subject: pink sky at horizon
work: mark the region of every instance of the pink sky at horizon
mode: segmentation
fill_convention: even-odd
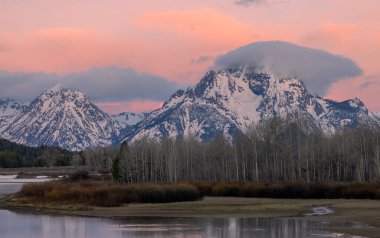
[[[352,79],[343,80],[333,85],[325,96],[332,99],[341,100],[358,97],[364,101],[371,111],[380,111],[378,92],[380,91],[380,14],[380,1],[376,0],[320,0],[316,1],[300,0],[270,0],[246,7],[235,4],[233,0],[195,0],[189,1],[167,0],[134,1],[128,0],[115,0],[111,2],[104,0],[32,0],[28,1],[16,0],[2,0],[0,11],[0,71],[23,72],[39,72],[56,73],[62,75],[84,71],[94,67],[103,67],[114,66],[133,69],[164,77],[170,80],[186,84],[195,84],[214,62],[217,57],[239,47],[253,42],[278,40],[291,42],[300,45],[324,50],[350,58],[356,62],[363,70],[363,76]],[[125,111],[147,111],[158,107],[163,103],[152,100],[134,100],[126,102],[98,102],[98,106],[110,113]],[[204,60],[197,61],[202,56]]]
[[[100,102],[95,104],[101,109],[104,110],[111,115],[116,115],[122,112],[148,112],[161,107],[163,103],[159,101],[145,100],[135,100],[137,101],[119,102]]]

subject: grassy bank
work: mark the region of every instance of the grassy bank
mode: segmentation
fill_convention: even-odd
[[[122,204],[133,203],[162,203],[199,200],[201,196],[198,190],[195,186],[188,184],[119,184],[107,182],[93,181],[73,181],[65,180],[63,181],[52,181],[43,183],[29,184],[26,185],[13,197],[24,203],[52,203],[64,205],[65,204],[79,204],[97,206],[118,206]]]
[[[132,203],[164,203],[190,201],[198,200],[205,196],[224,197],[244,197],[267,198],[306,199],[380,199],[380,183],[339,183],[335,182],[317,183],[295,182],[259,183],[213,183],[201,182],[166,184],[119,184],[110,182],[87,180],[82,180],[87,178],[77,177],[73,180],[69,179],[49,182],[25,185],[19,193],[15,194],[14,198],[21,203],[38,204],[80,205],[101,206],[109,207]]]
[[[263,183],[252,183],[248,182],[244,183],[218,183],[196,182],[190,184],[195,185],[203,196],[232,197],[245,197],[268,198],[284,198],[288,199],[292,198],[297,199],[337,199],[341,198],[350,199],[380,199],[380,183],[351,183],[335,182],[313,183],[309,183],[302,181],[296,182],[285,182]]]

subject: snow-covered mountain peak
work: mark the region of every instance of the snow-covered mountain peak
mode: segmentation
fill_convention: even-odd
[[[237,66],[217,71],[208,71],[197,85],[184,91],[179,89],[164,105],[164,108],[169,108],[181,103],[189,102],[190,103],[201,103],[211,105],[222,114],[231,120],[235,121],[239,127],[247,128],[252,122],[257,122],[268,114],[285,114],[296,111],[301,104],[310,97],[305,85],[297,79],[293,78],[278,78],[275,74],[262,72],[261,70],[257,71],[256,68],[249,66]]]
[[[355,97],[355,98],[351,100],[347,100],[349,101],[351,107],[362,108],[366,106],[364,104],[359,98]]]
[[[66,100],[67,101],[83,101],[88,100],[88,96],[83,92],[78,90],[68,88],[64,88],[59,84],[52,88],[42,93],[37,99],[42,100],[49,100],[53,98],[57,98],[58,97]]]
[[[83,150],[89,147],[98,146],[105,146],[125,140],[134,141],[145,137],[157,139],[163,138],[192,136],[202,140],[209,140],[221,135],[231,139],[239,133],[244,132],[253,123],[258,123],[264,120],[278,116],[291,120],[295,116],[301,116],[303,125],[308,129],[315,129],[325,133],[330,133],[347,128],[354,128],[361,124],[380,128],[380,114],[370,113],[361,100],[357,98],[340,102],[313,95],[308,91],[304,83],[296,77],[290,75],[274,73],[267,67],[247,65],[241,64],[207,72],[198,84],[183,90],[178,90],[164,103],[163,107],[150,113],[123,113],[112,117],[102,111],[91,102],[85,93],[77,90],[64,88],[56,86],[44,92],[39,96],[28,106],[23,106],[16,102],[9,100],[0,101],[0,136],[18,143],[34,146],[45,145],[55,146],[71,150]]]
[[[217,71],[213,70],[207,72],[198,84],[185,90],[179,90],[171,96],[169,100],[164,103],[162,108],[152,112],[136,126],[131,135],[124,139],[129,140],[136,140],[147,136],[151,138],[174,137],[192,135],[204,140],[210,139],[220,134],[231,138],[236,131],[244,131],[253,123],[257,123],[263,120],[279,116],[286,118],[297,115],[306,118],[304,127],[318,129],[326,133],[331,133],[342,128],[355,127],[359,124],[363,123],[373,126],[378,126],[378,122],[373,121],[374,116],[369,115],[368,110],[358,98],[341,102],[327,100],[309,93],[304,83],[296,77],[283,74],[274,73],[267,67],[247,65],[233,65]]]
[[[4,137],[18,143],[32,145],[32,146],[45,145],[55,146],[71,150],[82,150],[89,147],[110,145],[119,134],[120,130],[119,125],[107,114],[102,111],[89,101],[87,96],[83,92],[76,90],[55,87],[54,90],[51,89],[44,92],[31,103],[26,112],[20,114],[8,128],[4,132]]]
[[[46,91],[47,92],[51,93],[58,92],[62,89],[62,84],[58,84],[54,86]]]

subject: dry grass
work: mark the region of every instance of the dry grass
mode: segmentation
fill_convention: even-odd
[[[218,183],[196,182],[192,184],[198,188],[202,195],[207,196],[247,197],[268,198],[288,198],[311,199],[335,199],[339,198],[356,199],[380,199],[380,183],[352,183],[334,182],[312,183],[307,183],[303,181],[298,181],[294,182],[284,182],[262,183],[255,183],[251,182],[241,183]]]
[[[16,198],[23,198],[26,202],[37,203],[50,203],[64,205],[78,204],[100,206],[119,206],[123,204],[134,203],[162,203],[191,201],[198,200],[204,196],[233,197],[279,198],[294,199],[337,199],[341,198],[354,199],[380,199],[380,183],[340,183],[336,182],[314,183],[307,183],[302,181],[294,182],[256,183],[249,182],[245,183],[214,183],[202,182],[167,184],[119,184],[108,182],[85,180],[74,181],[67,178],[67,180],[25,185],[20,192],[16,194]]]
[[[187,201],[193,201],[201,198],[199,191],[196,187],[188,184],[135,184],[131,185],[127,184],[121,184],[87,181],[79,181],[75,182],[67,181],[52,181],[50,182],[25,185],[15,197],[27,199],[27,202],[40,203],[79,204],[102,206],[117,206],[128,203],[161,203]]]

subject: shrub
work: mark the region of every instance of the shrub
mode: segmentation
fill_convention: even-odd
[[[302,181],[288,182],[258,183],[212,183],[202,182],[170,184],[120,184],[88,180],[82,181],[63,180],[43,183],[25,185],[17,195],[21,197],[26,198],[33,202],[49,202],[69,204],[80,204],[100,206],[117,206],[122,204],[135,203],[162,203],[173,202],[192,201],[200,199],[204,196],[223,196],[246,197],[287,198],[301,198],[305,199],[316,198],[322,199],[329,198],[380,199],[380,183],[340,183],[336,182],[314,183],[307,183]]]
[[[323,199],[352,198],[359,199],[380,199],[380,183],[357,183],[329,182],[307,183],[304,181],[295,181],[293,182],[283,182],[261,183],[248,182],[238,183],[237,182],[231,183],[211,183],[201,182],[191,183],[194,185],[201,191],[203,196],[224,196],[241,197],[282,198]],[[209,187],[212,189],[203,189]]]
[[[69,180],[73,181],[73,182],[77,181],[81,181],[89,179],[89,172],[85,170],[79,170],[77,171],[76,171],[69,176]]]
[[[202,196],[210,195],[212,192],[212,188],[213,184],[209,182],[201,181],[194,181],[196,182],[191,182],[190,184],[196,187],[201,195]]]
[[[241,184],[233,183],[218,183],[213,185],[211,191],[214,196],[224,196],[239,197],[243,195],[242,191],[241,190],[242,187]]]
[[[42,183],[38,184],[36,183],[28,184],[24,185],[22,189],[20,190],[19,194],[23,196],[29,197],[33,197],[40,198],[44,197],[45,193],[47,193],[54,189],[53,188],[57,186],[57,184],[55,181],[51,181],[49,182]]]
[[[73,182],[69,180],[67,181],[59,181],[36,184],[29,184],[24,186],[22,190],[18,194],[18,196],[27,198],[32,201],[47,202],[57,202],[67,204],[83,204],[99,206],[115,206],[128,203],[161,203],[187,201],[193,201],[201,198],[199,191],[195,186],[188,184],[117,184],[100,182],[86,181],[79,181]]]

